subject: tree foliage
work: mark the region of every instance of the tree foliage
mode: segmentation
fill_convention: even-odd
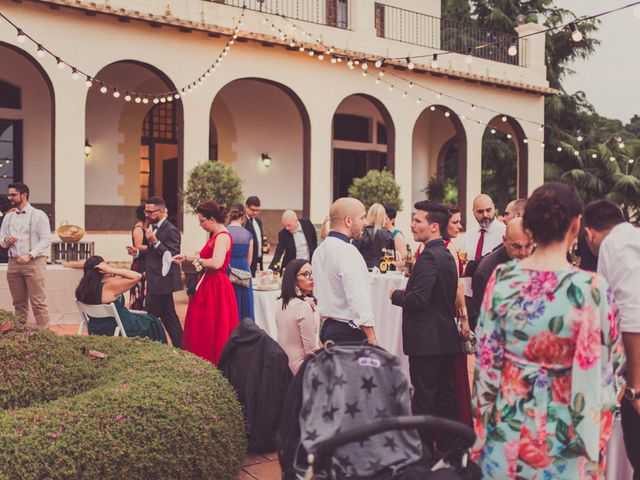
[[[394,207],[399,211],[402,210],[402,200],[400,196],[400,187],[395,180],[392,174],[388,171],[370,170],[365,176],[354,179],[352,184],[348,190],[349,196],[360,200],[365,206],[367,211],[372,204],[377,203]]]
[[[231,205],[242,202],[242,181],[231,165],[216,161],[208,161],[197,166],[189,173],[189,177],[187,182],[187,186],[182,195],[188,207],[194,212],[201,202],[213,200],[228,209]]]

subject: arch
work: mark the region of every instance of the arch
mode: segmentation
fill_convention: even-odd
[[[175,112],[175,142],[167,142],[161,147],[154,142],[145,141],[144,120],[156,105],[151,102],[147,104],[123,101],[126,91],[143,91],[151,95],[176,90],[175,84],[165,73],[153,65],[133,59],[123,59],[106,64],[100,68],[95,78],[110,85],[116,85],[123,90],[121,100],[108,99],[95,87],[88,90],[85,121],[87,137],[93,146],[93,150],[87,162],[85,187],[86,197],[85,222],[88,230],[128,230],[144,191],[145,173],[150,180],[148,194],[164,196],[169,210],[169,219],[181,229],[183,220],[182,203],[179,199],[178,192],[183,183],[183,150],[184,120],[182,100],[172,100],[171,107]],[[148,165],[148,170],[144,170],[143,165]]]
[[[254,82],[274,88],[279,92],[285,95],[292,103],[295,110],[299,117],[301,129],[302,185],[302,213],[305,218],[309,216],[310,208],[310,183],[311,161],[311,125],[308,112],[304,104],[299,96],[293,89],[286,85],[277,81],[260,77],[252,76],[248,76],[235,79],[227,83],[217,92],[212,102],[211,109],[210,132],[210,140],[215,138],[218,143],[223,135],[221,125],[217,125],[213,119],[214,111],[214,103],[223,115],[233,116],[233,112],[224,105],[221,104],[225,91],[236,86],[242,82]],[[215,150],[219,161],[221,158],[221,149],[218,144],[210,145],[210,151]],[[274,158],[274,162],[278,162],[278,158]],[[248,194],[253,194],[250,192],[244,192]],[[279,222],[279,215],[276,220]],[[257,152],[258,155],[263,152]]]
[[[339,162],[343,161],[356,162],[362,164],[364,159],[364,167],[360,165],[357,174],[373,169],[385,168],[395,174],[395,150],[396,138],[395,125],[388,109],[380,100],[368,94],[362,93],[353,93],[344,97],[337,105],[332,118],[332,137],[333,199],[345,194],[344,184],[348,183],[354,172],[341,174]],[[361,158],[350,158],[355,155]]]
[[[50,194],[49,198],[50,205],[41,204],[34,202],[36,206],[46,211],[50,217],[51,225],[56,225],[55,208],[55,200],[56,196],[55,185],[55,172],[56,160],[55,156],[56,122],[56,98],[53,84],[48,74],[36,58],[32,56],[29,52],[9,43],[4,42],[0,40],[0,49],[5,48],[15,54],[17,54],[27,61],[36,71],[46,86],[50,104],[50,141],[50,177],[49,182]],[[3,72],[2,77],[4,81],[20,87],[21,86],[12,81],[8,80],[8,75]],[[21,100],[20,110],[25,109],[25,103],[24,98]],[[21,97],[23,97],[24,89],[22,88]],[[42,176],[41,170],[37,176]],[[30,156],[23,154],[23,158]],[[13,72],[13,70],[7,70],[7,72]],[[15,113],[20,111],[13,110]],[[26,164],[25,160],[22,165]],[[27,130],[26,134],[29,134]]]
[[[457,203],[461,210],[464,217],[466,209],[467,161],[467,135],[461,119],[454,111],[444,105],[434,104],[424,109],[417,118],[413,130],[412,158],[414,176],[412,197],[414,201],[424,197],[423,192],[430,178],[434,177],[443,183],[446,179],[445,170],[456,170]],[[445,161],[455,161],[455,165],[445,165]],[[450,156],[453,150],[454,158]]]
[[[522,127],[518,121],[509,115],[499,115],[492,118],[487,124],[483,137],[482,161],[483,181],[482,192],[489,190],[484,186],[490,179],[485,177],[485,172],[495,167],[505,175],[496,183],[502,186],[501,191],[497,193],[496,206],[501,209],[511,200],[518,198],[526,198],[528,194],[528,144]],[[503,165],[495,165],[491,163],[487,168],[487,162],[501,160]],[[505,196],[505,187],[509,188],[508,200]],[[512,174],[509,178],[509,169],[512,169]],[[494,150],[494,154],[490,156],[490,150]],[[499,142],[507,142],[504,146]]]

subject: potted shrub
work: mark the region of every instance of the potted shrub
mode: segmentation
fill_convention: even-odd
[[[208,161],[195,167],[189,174],[187,185],[182,195],[187,205],[191,211],[195,211],[198,205],[205,201],[214,200],[228,209],[231,205],[242,202],[242,181],[231,165],[216,161]]]
[[[371,170],[363,177],[354,179],[354,180],[348,191],[349,196],[356,198],[363,202],[367,211],[372,204],[377,203],[394,207],[398,211],[402,210],[402,200],[400,196],[400,187],[395,180],[392,174],[385,169],[381,171],[377,170]]]

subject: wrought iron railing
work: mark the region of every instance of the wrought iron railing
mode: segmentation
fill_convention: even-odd
[[[245,7],[250,10],[262,12],[274,15],[283,15],[290,19],[302,21],[345,29],[349,29],[348,8],[348,0],[205,0],[214,3],[223,4],[238,7]]]
[[[526,41],[517,38],[516,34],[503,33],[452,21],[405,9],[383,4],[375,3],[375,24],[377,36],[384,38],[417,45],[439,50],[458,52],[465,54],[469,53],[476,57],[514,65],[524,66]],[[517,41],[517,54],[513,56],[508,54],[509,46]],[[490,45],[483,48],[477,48],[483,45]]]

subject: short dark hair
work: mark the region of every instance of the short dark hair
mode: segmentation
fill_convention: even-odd
[[[77,300],[86,304],[102,304],[102,299],[98,297],[99,285],[101,284],[104,274],[95,268],[98,265],[104,261],[103,257],[95,255],[85,261],[83,268],[83,275],[76,289],[75,295]]]
[[[305,297],[297,293],[296,289],[297,279],[297,275],[303,266],[311,263],[305,259],[292,259],[286,266],[282,277],[281,288],[281,295],[277,298],[282,299],[282,308],[284,311],[287,307],[289,302],[294,298],[303,298]]]
[[[145,221],[146,217],[145,216],[145,207],[143,203],[142,205],[138,206],[135,211],[136,219],[140,221]]]
[[[245,209],[243,205],[241,204],[235,204],[231,206],[231,207],[228,214],[230,222],[231,221],[237,220],[245,216]]]
[[[525,210],[527,202],[527,199],[516,199],[513,204],[512,207],[512,215],[516,213],[517,212],[521,214],[523,214]]]
[[[260,207],[261,205],[261,203],[259,197],[255,196],[251,196],[247,198],[245,204],[247,206],[255,206]]]
[[[417,210],[421,210],[426,212],[427,221],[430,223],[435,223],[439,225],[440,234],[446,231],[450,216],[451,216],[447,207],[436,202],[425,200],[414,203],[414,208]]]
[[[600,232],[607,231],[619,224],[625,222],[625,219],[622,211],[619,206],[612,202],[607,200],[597,200],[587,204],[584,210],[583,221],[584,226]]]
[[[8,189],[12,188],[18,191],[18,193],[27,195],[27,198],[29,198],[30,192],[29,188],[25,183],[21,182],[15,182],[8,185]]]
[[[214,218],[218,223],[224,223],[226,218],[226,212],[225,208],[214,201],[207,201],[202,203],[197,207],[196,212],[208,219]]]
[[[582,213],[583,203],[575,187],[559,182],[548,182],[537,188],[528,199],[525,209],[523,221],[524,228],[530,231],[536,243],[544,246],[554,242],[558,242],[563,240],[569,228],[571,221]]]
[[[146,204],[152,204],[161,207],[166,208],[166,204],[165,200],[161,197],[152,197],[146,200]]]
[[[397,211],[395,207],[389,205],[385,205],[384,207],[387,217],[391,220],[392,220],[396,219],[397,213]]]

